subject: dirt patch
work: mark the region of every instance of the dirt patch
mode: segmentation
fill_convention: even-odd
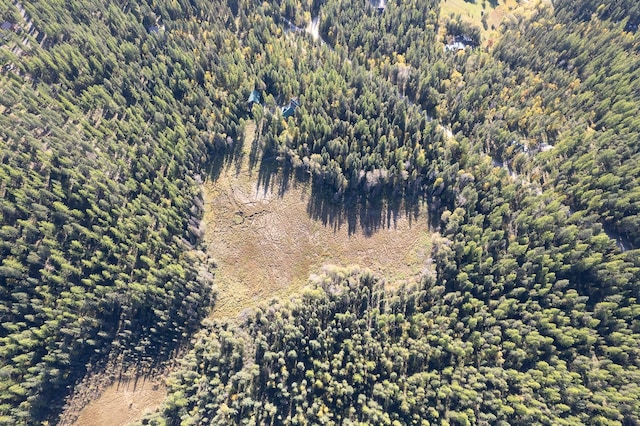
[[[156,410],[166,396],[166,388],[163,380],[152,380],[140,378],[131,380],[117,382],[106,388],[98,398],[83,408],[73,426],[114,426],[127,425],[142,418],[146,414]]]
[[[212,317],[217,318],[235,317],[243,310],[269,299],[286,297],[298,291],[307,284],[310,274],[320,271],[324,265],[358,265],[379,273],[391,282],[415,280],[428,265],[430,249],[428,226],[425,203],[417,202],[410,207],[402,204],[392,208],[385,203],[363,206],[341,207],[311,195],[311,184],[300,182],[277,173],[266,179],[260,172],[261,159],[254,168],[250,167],[250,148],[256,126],[251,124],[247,128],[248,137],[237,160],[226,165],[216,180],[205,183],[205,238],[209,254],[217,261],[216,282],[219,293]]]
[[[545,7],[551,7],[551,0],[477,0],[473,1],[467,0],[442,0],[440,5],[441,9],[440,16],[441,24],[452,15],[460,15],[462,19],[477,25],[481,29],[483,46],[491,47],[499,39],[500,35],[499,31],[502,22],[506,20],[517,20],[517,16],[529,18],[540,8]],[[441,25],[441,31],[444,32],[444,25]]]

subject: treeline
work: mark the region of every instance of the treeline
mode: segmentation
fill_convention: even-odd
[[[341,63],[340,58],[329,54],[324,60],[323,66],[298,77],[301,85],[308,87],[300,98],[301,105],[298,110],[296,118],[285,121],[278,115],[268,115],[265,119],[264,130],[265,156],[271,152],[284,158],[288,163],[301,170],[309,172],[325,189],[333,191],[339,198],[347,192],[377,193],[388,192],[401,196],[407,191],[414,192],[421,189],[424,176],[428,165],[426,152],[430,150],[430,145],[443,138],[442,134],[421,110],[399,98],[395,87],[383,80],[371,80],[363,68]]]
[[[321,32],[332,46],[339,46],[347,49],[354,60],[365,65],[371,62],[380,64],[387,62],[391,64],[398,62],[398,55],[410,65],[417,68],[423,63],[432,62],[436,44],[436,32],[438,24],[439,1],[395,1],[383,2],[385,9],[378,9],[381,3],[376,0],[361,0],[354,2],[338,0],[328,0],[320,9],[320,24]]]
[[[577,4],[568,0],[556,0],[553,4],[557,14],[567,20],[576,20],[589,21],[595,16],[601,19],[610,20],[616,23],[625,22],[625,30],[637,31],[640,20],[640,5],[636,2],[632,0],[625,0],[608,3],[603,3],[596,0],[585,0]]]
[[[201,186],[207,154],[216,142],[236,133],[237,125],[220,112],[224,103],[212,95],[222,84],[210,82],[225,74],[223,57],[232,57],[236,46],[228,46],[217,29],[204,52],[193,54],[196,44],[189,34],[207,37],[207,31],[227,23],[220,10],[210,5],[197,8],[190,3],[155,2],[153,7],[144,3],[94,2],[57,3],[24,1],[25,21],[13,3],[2,2],[16,27],[7,31],[14,35],[32,25],[47,36],[41,44],[35,39],[23,44],[21,53],[11,52],[9,44],[0,48],[7,65],[0,76],[0,203],[1,207],[0,286],[0,424],[33,423],[54,417],[69,386],[81,377],[88,365],[115,358],[123,368],[134,365],[143,370],[164,359],[197,328],[212,302],[212,278],[208,256],[200,250],[202,203]],[[198,20],[207,17],[210,27],[202,28]]]
[[[443,63],[442,45],[437,39],[439,8],[439,1],[392,1],[363,0],[352,2],[337,0],[329,0],[323,4],[319,11],[320,23],[320,32],[332,47],[338,51],[345,51],[353,62],[381,75],[396,85],[401,95],[413,100],[433,116],[442,93],[445,89],[443,82],[449,78],[448,68]],[[383,4],[385,9],[378,9]]]
[[[420,22],[420,30],[409,35],[402,31],[407,56],[415,55],[413,67],[389,48],[383,54],[387,59],[371,63],[360,61],[352,49],[359,44],[352,38],[347,46],[314,44],[312,40],[297,32],[281,38],[287,27],[277,16],[271,22],[271,16],[265,17],[252,9],[246,23],[250,26],[243,41],[250,53],[246,59],[254,73],[254,86],[246,90],[258,89],[264,101],[262,107],[253,107],[252,116],[259,124],[259,139],[264,146],[265,158],[277,157],[284,167],[292,167],[308,173],[338,201],[347,192],[384,193],[395,197],[422,191],[424,176],[428,174],[429,152],[443,137],[437,126],[424,110],[409,100],[419,95],[418,101],[432,107],[439,101],[441,85],[430,87],[429,82],[448,78],[448,69],[443,63],[421,74],[427,79],[420,86],[419,52],[423,47],[431,52],[442,47],[432,44],[436,29],[429,24],[433,10],[426,6],[395,20],[396,24],[414,27]],[[293,97],[298,97],[300,104],[293,119],[283,120],[277,109]],[[370,5],[344,4],[344,8],[377,20],[382,18]],[[330,21],[331,2],[320,6],[320,16]],[[259,26],[264,23],[268,28],[280,20],[282,27],[271,33]],[[381,16],[396,16],[395,6],[390,6]],[[355,34],[363,34],[368,31],[366,27],[348,28]],[[332,24],[346,31],[346,20]],[[363,51],[362,56],[375,57],[373,51]],[[240,7],[238,15],[244,19],[245,8]],[[408,4],[398,10],[414,10]],[[427,54],[421,62],[430,60]]]

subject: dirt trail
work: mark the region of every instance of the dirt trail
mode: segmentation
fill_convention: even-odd
[[[245,139],[243,159],[223,170],[217,181],[205,183],[205,212],[204,221],[207,225],[205,237],[209,252],[217,262],[216,281],[219,292],[217,301],[212,317],[217,318],[231,318],[265,300],[286,297],[298,291],[307,284],[309,276],[328,264],[343,266],[355,264],[381,274],[390,282],[415,280],[428,265],[430,243],[425,205],[414,206],[408,213],[403,206],[392,211],[385,206],[368,208],[366,214],[341,212],[320,212],[326,205],[319,207],[312,202],[310,184],[296,183],[292,177],[288,189],[281,194],[282,178],[280,174],[272,178],[266,186],[258,184],[259,171],[250,169],[248,150],[251,145],[255,124],[248,127],[249,138]]]

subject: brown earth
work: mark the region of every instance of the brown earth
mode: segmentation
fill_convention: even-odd
[[[73,426],[124,426],[141,419],[144,415],[157,409],[166,396],[166,388],[163,380],[147,380],[140,378],[136,380],[123,381],[115,383],[106,388],[98,398],[83,408]]]
[[[341,266],[358,265],[378,273],[391,283],[415,280],[429,264],[430,243],[425,204],[420,202],[412,206],[401,204],[393,208],[384,202],[364,207],[355,203],[339,206],[312,194],[311,185],[282,175],[265,173],[269,166],[268,161],[250,161],[255,125],[251,122],[247,128],[247,137],[238,157],[224,165],[217,179],[205,183],[205,239],[209,254],[214,257],[217,265],[215,281],[219,292],[212,318],[231,318],[265,300],[286,297],[299,291],[308,283],[310,274],[321,271],[323,266],[333,264]]]

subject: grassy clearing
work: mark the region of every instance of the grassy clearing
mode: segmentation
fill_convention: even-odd
[[[212,317],[217,318],[231,318],[265,300],[287,297],[300,291],[308,282],[310,274],[318,272],[326,265],[358,265],[381,274],[391,283],[415,280],[428,265],[430,244],[425,205],[412,206],[410,211],[403,205],[391,210],[387,205],[369,206],[365,209],[344,209],[336,212],[336,206],[313,199],[310,184],[297,182],[292,178],[288,180],[279,172],[265,179],[258,166],[250,168],[249,152],[256,126],[251,123],[247,128],[247,135],[240,157],[226,165],[217,180],[205,183],[205,222],[207,226],[205,237],[209,252],[217,262],[216,279],[219,295]]]
[[[505,20],[510,20],[517,19],[518,16],[529,17],[533,15],[538,8],[545,7],[551,7],[551,0],[477,0],[473,1],[465,0],[442,0],[440,5],[441,7],[440,17],[441,23],[441,32],[444,28],[444,22],[452,15],[460,15],[462,19],[475,24],[482,30],[482,44],[489,47],[499,39],[499,32],[501,23]],[[486,15],[486,28],[484,30],[482,20],[484,15]]]

